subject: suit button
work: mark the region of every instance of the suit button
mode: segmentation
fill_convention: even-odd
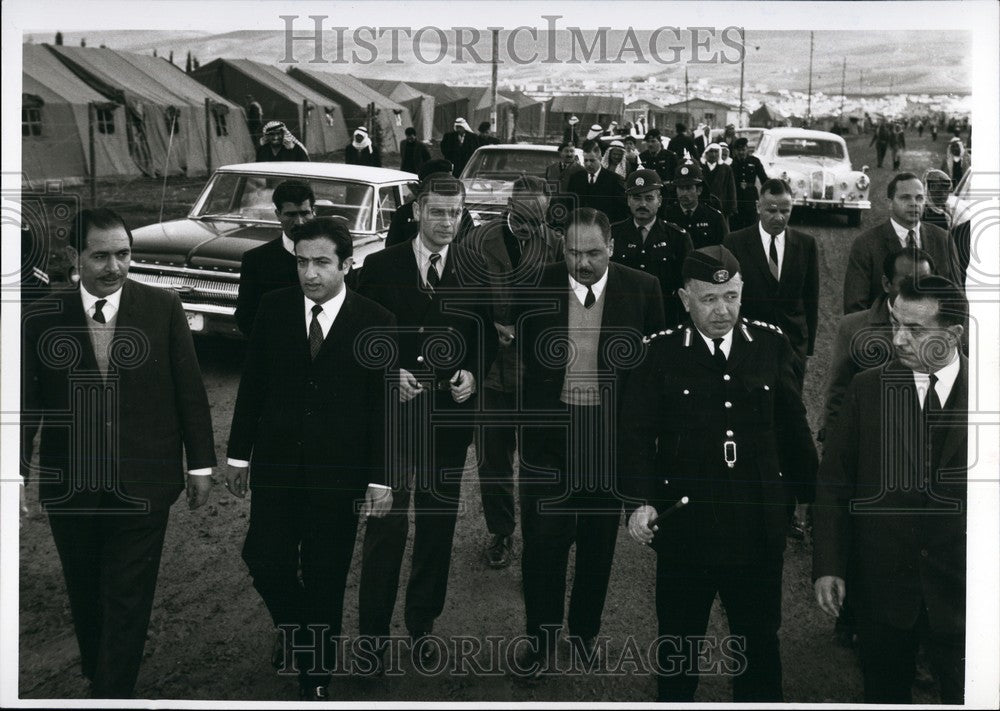
[[[922,549],[920,552],[921,556],[925,558],[927,558],[929,554],[927,550],[926,549]]]
[[[424,363],[424,357],[422,356],[418,356],[416,360],[417,360],[418,363]]]
[[[424,327],[421,326],[418,330],[419,335],[420,334],[424,333],[425,330]]]
[[[731,380],[731,376],[728,374],[724,374],[723,379],[723,380],[727,382]]]
[[[727,430],[726,432],[726,436],[728,437],[732,437],[734,436],[734,432],[731,430]]]
[[[768,385],[764,385],[764,389],[765,391],[769,391],[770,389]]]
[[[683,392],[684,395],[689,395],[690,393],[691,392],[687,389],[686,388]]]
[[[308,417],[309,415],[310,417],[313,413],[314,412],[310,409],[305,409],[303,414]]]
[[[644,264],[640,264],[640,268],[645,268],[645,265]]]
[[[732,408],[732,404],[730,401],[726,401],[723,406],[727,409],[731,409]]]
[[[778,475],[779,477],[783,477],[782,471],[781,473],[779,470]]]
[[[318,386],[315,380],[308,380],[308,385],[311,389],[316,390]]]
[[[669,480],[665,479],[663,482],[664,485],[668,485],[669,484]]]

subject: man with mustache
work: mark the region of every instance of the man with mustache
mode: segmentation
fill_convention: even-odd
[[[843,306],[845,314],[866,310],[882,293],[882,265],[887,254],[909,248],[919,248],[931,255],[938,274],[959,285],[964,281],[956,249],[947,232],[921,220],[926,198],[924,185],[914,173],[904,172],[896,175],[888,184],[887,193],[890,209],[890,219],[861,234],[853,242],[844,279]]]
[[[663,299],[666,324],[680,323],[683,311],[677,292],[682,286],[681,267],[686,256],[693,248],[691,238],[683,228],[659,218],[658,214],[662,203],[662,183],[656,171],[642,168],[629,175],[626,182],[626,195],[631,217],[612,225],[612,237],[616,246],[612,261],[647,272],[658,279]]]

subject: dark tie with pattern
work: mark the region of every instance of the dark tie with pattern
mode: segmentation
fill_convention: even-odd
[[[780,275],[776,242],[776,235],[771,235],[768,264],[769,270],[776,281],[780,281]]]
[[[324,339],[323,331],[318,319],[319,314],[323,312],[323,307],[317,304],[312,307],[312,317],[309,329],[309,343],[311,358],[314,360],[322,346]]]
[[[724,339],[722,338],[713,338],[712,341],[714,346],[713,357],[717,364],[723,369],[726,367],[727,359],[722,347]]]
[[[936,385],[939,377],[935,374],[929,374],[929,383],[927,391],[925,395],[924,404],[924,413],[927,414],[942,410],[942,404],[936,390]]]
[[[584,308],[589,309],[593,306],[596,301],[596,297],[590,286],[587,287],[587,292],[584,303]]]
[[[432,290],[436,290],[440,282],[440,277],[438,271],[437,266],[441,260],[441,255],[438,253],[432,253],[429,258],[430,262],[427,270],[426,279],[428,287]]]
[[[589,177],[589,183],[591,186],[595,184],[595,180],[596,176],[592,173]]]
[[[106,324],[106,318],[103,312],[103,308],[107,301],[106,299],[101,299],[95,302],[95,310],[93,316],[93,320],[98,323],[102,324]]]
[[[915,232],[913,229],[907,230],[906,241],[906,247],[912,249],[917,247]]]

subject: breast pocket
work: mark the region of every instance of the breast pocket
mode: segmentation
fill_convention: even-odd
[[[666,405],[664,414],[667,427],[672,431],[681,432],[704,428],[708,423],[709,415],[707,397],[707,391],[702,392],[698,385],[678,379],[674,376],[666,376],[661,385],[661,394]]]
[[[739,410],[745,414],[746,425],[754,429],[769,429],[773,421],[774,397],[773,388],[765,379],[755,376],[743,379],[743,387],[740,392],[744,407]]]

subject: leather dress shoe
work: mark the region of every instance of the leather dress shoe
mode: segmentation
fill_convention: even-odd
[[[512,540],[510,536],[497,534],[493,536],[491,543],[486,551],[486,556],[489,567],[496,569],[500,569],[509,566],[511,559]]]
[[[417,632],[411,634],[411,650],[415,650],[417,654],[415,661],[418,661],[421,667],[426,669],[434,666],[438,660],[438,648],[436,644],[429,641],[423,641],[430,635],[426,632]]]
[[[329,701],[329,694],[327,685],[316,680],[301,680],[299,687],[299,699],[303,701]]]

